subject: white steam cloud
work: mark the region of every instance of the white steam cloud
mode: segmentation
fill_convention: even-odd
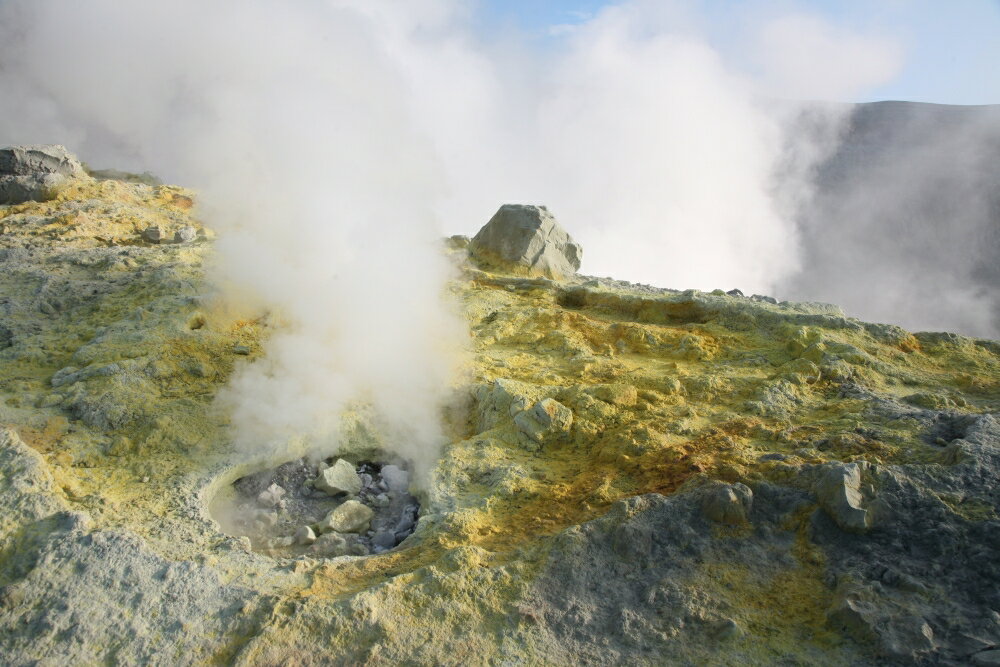
[[[292,438],[306,438],[319,451],[335,446],[337,418],[354,401],[372,404],[395,451],[426,469],[441,441],[440,410],[463,339],[461,327],[442,297],[449,270],[440,251],[442,233],[431,209],[441,183],[433,150],[409,111],[406,84],[380,49],[371,18],[343,3],[211,2],[54,2],[6,2],[2,8],[2,142],[63,142],[77,149],[87,161],[152,169],[169,179],[202,190],[203,216],[219,230],[217,275],[275,312],[284,325],[268,342],[265,359],[238,369],[222,399],[232,412],[236,441],[252,450],[281,447]]]
[[[0,0],[0,143],[63,142],[92,164],[151,171],[203,192],[203,217],[219,230],[219,279],[235,285],[280,315],[286,326],[269,341],[265,359],[238,372],[225,393],[239,440],[264,447],[298,435],[329,443],[338,414],[355,399],[372,402],[403,455],[431,463],[442,437],[438,416],[464,335],[443,296],[449,271],[438,250],[443,233],[473,233],[502,202],[546,203],[586,249],[585,272],[684,288],[735,287],[768,293],[801,268],[800,240],[791,207],[809,200],[808,177],[819,160],[832,152],[842,113],[825,118],[827,130],[804,143],[789,141],[789,119],[797,105],[770,101],[781,97],[848,98],[892,76],[901,54],[890,40],[845,32],[808,14],[743,11],[740,38],[723,43],[707,28],[698,3],[637,0],[612,4],[541,46],[511,33],[487,35],[476,21],[476,4],[454,0],[159,1]]]

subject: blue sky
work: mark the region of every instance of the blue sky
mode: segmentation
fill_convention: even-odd
[[[896,77],[885,85],[867,92],[860,101],[896,99],[953,104],[977,104],[1000,103],[1000,0],[801,0],[751,1],[703,0],[699,3],[709,24],[731,27],[739,10],[750,7],[769,12],[784,8],[817,14],[836,24],[864,34],[880,35],[895,40],[902,46],[905,58],[903,67]],[[485,19],[502,24],[516,25],[543,41],[556,38],[548,36],[550,26],[578,22],[610,2],[599,0],[483,0]],[[727,45],[723,42],[714,45],[724,51]]]

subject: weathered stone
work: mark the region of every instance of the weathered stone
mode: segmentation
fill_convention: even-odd
[[[157,244],[161,243],[164,239],[164,234],[162,229],[157,226],[152,226],[145,229],[142,234],[143,237],[147,242]]]
[[[717,624],[713,633],[716,639],[723,640],[732,639],[738,637],[742,634],[742,630],[738,623],[733,619],[727,618]]]
[[[823,471],[815,486],[814,491],[821,506],[840,528],[848,532],[863,533],[872,528],[872,518],[867,509],[862,506],[864,498],[861,492],[861,466],[856,462],[846,464],[835,464]]]
[[[272,511],[263,510],[259,510],[254,514],[256,528],[262,532],[276,525],[278,521],[278,514]]]
[[[971,658],[973,664],[977,666],[988,667],[1000,666],[1000,650],[989,650],[974,654]]]
[[[538,275],[558,280],[574,275],[581,265],[582,249],[559,225],[545,206],[507,204],[502,206],[493,217],[474,237],[469,246],[470,255],[485,268],[502,270],[519,274]]]
[[[374,546],[384,549],[390,549],[394,547],[396,543],[395,535],[393,531],[385,530],[377,531],[372,540]]]
[[[478,428],[482,431],[488,430],[495,427],[529,407],[532,403],[532,399],[528,395],[531,389],[523,383],[508,379],[501,378],[488,385],[479,385],[474,394],[477,405]]]
[[[516,415],[514,420],[519,430],[536,442],[540,443],[548,439],[555,438],[569,433],[573,420],[572,410],[551,398],[546,398],[535,403],[533,407]]]
[[[390,491],[397,493],[405,493],[409,486],[409,473],[398,466],[390,464],[382,467],[381,474]]]
[[[285,489],[276,484],[272,483],[269,487],[260,493],[257,498],[258,503],[267,507],[275,507],[280,505],[283,497],[286,493]]]
[[[197,232],[195,228],[191,226],[185,226],[176,231],[174,235],[174,243],[187,243],[193,241],[197,236]]]
[[[69,177],[82,177],[86,175],[80,161],[62,145],[52,145],[28,145],[14,146],[0,149],[0,175],[21,176],[28,176],[44,173],[60,174]]]
[[[732,525],[746,524],[752,507],[753,494],[751,489],[743,484],[737,483],[730,485],[720,485],[708,491],[703,498],[702,505],[702,511],[710,519],[717,522]]]
[[[273,549],[290,547],[295,541],[294,537],[290,536],[280,536],[272,539],[268,541],[268,546]]]
[[[31,200],[44,201],[52,198],[57,190],[69,179],[88,177],[78,159],[61,145],[26,145],[0,149],[0,204],[15,204]]]
[[[616,383],[596,386],[591,393],[595,397],[607,403],[622,407],[634,406],[638,399],[638,392],[634,386],[627,384]]]
[[[330,512],[319,524],[320,532],[325,533],[332,531],[342,533],[357,533],[367,530],[374,513],[372,509],[356,500],[348,500]]]
[[[310,545],[314,543],[317,538],[314,532],[310,526],[300,526],[296,532],[294,538],[296,544],[303,545]]]
[[[887,602],[870,586],[848,581],[838,587],[831,605],[827,612],[827,620],[832,627],[844,631],[858,641],[877,645],[879,653],[890,658],[913,660],[936,649],[936,644],[933,630],[924,618],[913,614],[901,614],[897,608]]]
[[[314,487],[332,496],[345,493],[349,495],[355,495],[359,493],[362,486],[360,477],[356,473],[355,466],[344,459],[338,459],[331,467],[322,470],[314,482]]]
[[[345,555],[348,551],[349,546],[347,540],[342,536],[334,532],[319,536],[311,546],[309,551],[318,555],[328,557],[335,557]]]

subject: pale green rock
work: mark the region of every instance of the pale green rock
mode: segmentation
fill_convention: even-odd
[[[367,530],[374,514],[373,510],[360,502],[352,499],[345,502],[330,512],[319,524],[320,532],[327,533],[332,531],[340,533],[359,533]]]
[[[362,484],[360,479],[356,472],[354,465],[344,459],[338,459],[331,467],[322,470],[314,482],[315,488],[324,491],[330,495],[334,496],[345,493],[349,495],[355,495],[360,492]]]

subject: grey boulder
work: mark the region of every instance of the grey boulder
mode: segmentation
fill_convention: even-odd
[[[78,159],[64,147],[60,145],[24,145],[0,149],[0,204],[17,204],[32,200],[44,201],[53,197],[55,193],[67,180],[77,178],[89,178]]]
[[[815,486],[814,491],[821,506],[840,528],[848,532],[861,533],[868,532],[872,526],[872,515],[864,505],[865,499],[861,491],[862,477],[862,464],[855,462],[844,464],[833,464],[823,471]]]
[[[710,490],[702,497],[702,510],[706,517],[716,522],[732,525],[739,525],[747,523],[750,511],[752,507],[753,494],[751,489],[742,483],[720,485]]]
[[[483,268],[525,275],[543,276],[558,280],[573,276],[580,267],[582,258],[582,247],[573,240],[544,206],[507,204],[502,206],[486,225],[479,231],[469,244],[470,255]]]

